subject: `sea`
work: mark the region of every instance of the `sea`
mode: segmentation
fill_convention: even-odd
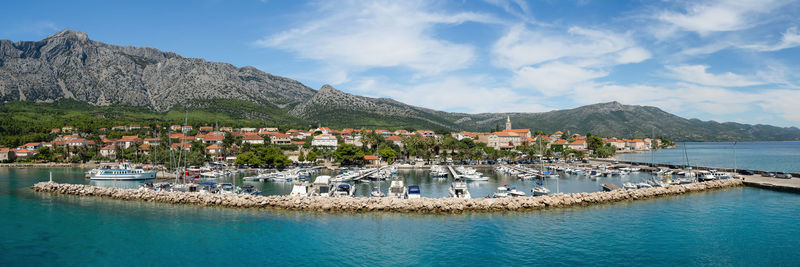
[[[730,168],[772,171],[792,172],[796,173],[800,172],[800,142],[690,142],[682,143],[678,142],[676,148],[664,149],[648,152],[619,154],[615,157],[620,160],[644,162],[648,163],[652,162],[668,164],[715,167],[720,168]]]
[[[38,181],[48,181],[51,172],[56,182],[94,184],[84,178],[85,169],[0,168],[0,266],[92,265],[172,265],[359,266],[370,265],[453,266],[537,265],[560,266],[591,265],[627,265],[800,266],[800,195],[745,187],[591,206],[518,212],[434,214],[371,212],[366,213],[291,211],[188,206],[35,193],[29,188]],[[637,181],[650,178],[645,173],[626,176],[601,178],[597,182],[580,175],[565,175],[545,182],[553,192],[591,192],[600,190],[599,183]],[[444,197],[451,179],[431,179],[424,170],[400,170],[397,178],[420,186],[423,197]],[[530,192],[533,181],[522,181],[485,169],[479,169],[491,179],[485,182],[469,182],[472,197],[484,197],[495,191],[497,186],[513,183],[522,191]],[[291,190],[291,183],[253,183],[266,194],[284,194]],[[695,153],[694,158],[714,162],[713,157],[728,158],[726,149],[705,148],[720,153]],[[388,182],[356,184],[359,195],[366,194],[372,186],[388,186]],[[771,165],[752,164],[753,169],[769,169]],[[783,151],[787,147],[771,144],[774,150]],[[229,181],[244,184],[240,176]],[[103,186],[133,186],[114,184],[97,184]],[[778,157],[775,151],[761,154]]]

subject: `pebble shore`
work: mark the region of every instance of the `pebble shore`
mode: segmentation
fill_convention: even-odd
[[[465,199],[449,198],[436,198],[404,199],[363,197],[343,198],[316,197],[264,196],[157,191],[141,189],[125,189],[73,184],[63,184],[51,182],[39,182],[32,187],[33,191],[70,195],[99,197],[122,200],[144,201],[161,203],[242,208],[264,208],[313,211],[333,211],[366,212],[373,211],[402,212],[443,213],[509,211],[534,210],[548,208],[584,206],[589,205],[651,198],[739,186],[744,185],[740,179],[726,179],[681,185],[629,190],[616,190],[608,192],[557,194],[535,197],[523,197],[492,199],[482,198]]]

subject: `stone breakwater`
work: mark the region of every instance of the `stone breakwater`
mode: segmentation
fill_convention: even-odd
[[[33,191],[81,196],[92,196],[123,200],[132,200],[163,203],[244,208],[268,208],[292,210],[323,211],[348,211],[359,212],[376,211],[442,213],[457,213],[467,211],[485,212],[494,211],[513,211],[563,207],[581,206],[673,195],[739,186],[743,184],[740,179],[725,179],[691,184],[630,190],[616,190],[608,192],[557,194],[547,196],[492,199],[482,198],[466,199],[444,198],[401,199],[360,197],[346,198],[273,196],[260,196],[225,194],[210,194],[112,188],[73,184],[63,184],[48,182],[41,182],[34,185]]]

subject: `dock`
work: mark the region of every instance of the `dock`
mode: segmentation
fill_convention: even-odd
[[[366,171],[365,171],[357,176],[358,177],[353,178],[352,181],[358,181],[364,178],[369,177],[369,175],[371,175],[381,170],[383,168],[373,168],[373,169]]]
[[[752,176],[743,176],[743,184],[747,186],[762,188],[771,190],[789,192],[796,193],[800,193],[800,179],[798,178],[784,179],[772,177]]]
[[[452,166],[448,165],[448,168],[452,175],[453,175],[454,179],[461,179],[461,175],[456,172]]]

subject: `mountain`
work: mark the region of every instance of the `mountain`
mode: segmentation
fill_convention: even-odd
[[[50,101],[63,98],[73,99],[97,105],[121,104],[148,107],[158,111],[166,111],[177,104],[187,104],[188,100],[221,98],[242,100],[281,107],[288,107],[312,97],[315,91],[294,80],[269,74],[252,67],[238,68],[230,64],[210,62],[201,59],[185,58],[173,53],[145,47],[116,46],[90,40],[84,32],[65,30],[39,41],[28,41],[12,42],[8,40],[0,40],[0,101],[23,100]]]
[[[179,121],[186,110],[192,114],[190,123],[196,124],[255,122],[274,125],[385,128],[408,128],[461,131],[488,131],[504,125],[506,117],[510,116],[515,128],[529,128],[549,133],[560,130],[574,133],[624,137],[664,136],[674,140],[716,141],[729,140],[800,140],[800,129],[685,119],[655,107],[628,105],[613,102],[540,113],[491,113],[475,114],[453,113],[412,106],[387,98],[372,98],[345,93],[327,84],[316,91],[295,80],[269,74],[251,67],[238,68],[230,64],[183,57],[174,53],[145,47],[118,46],[90,40],[86,34],[78,31],[65,30],[39,41],[19,41],[0,40],[0,102],[0,121],[5,125],[28,125],[29,131],[46,129],[59,122],[81,121],[92,118],[101,118],[109,123],[135,120]],[[0,126],[0,135],[22,133],[8,127]],[[88,103],[99,108],[83,107],[79,102]]]

